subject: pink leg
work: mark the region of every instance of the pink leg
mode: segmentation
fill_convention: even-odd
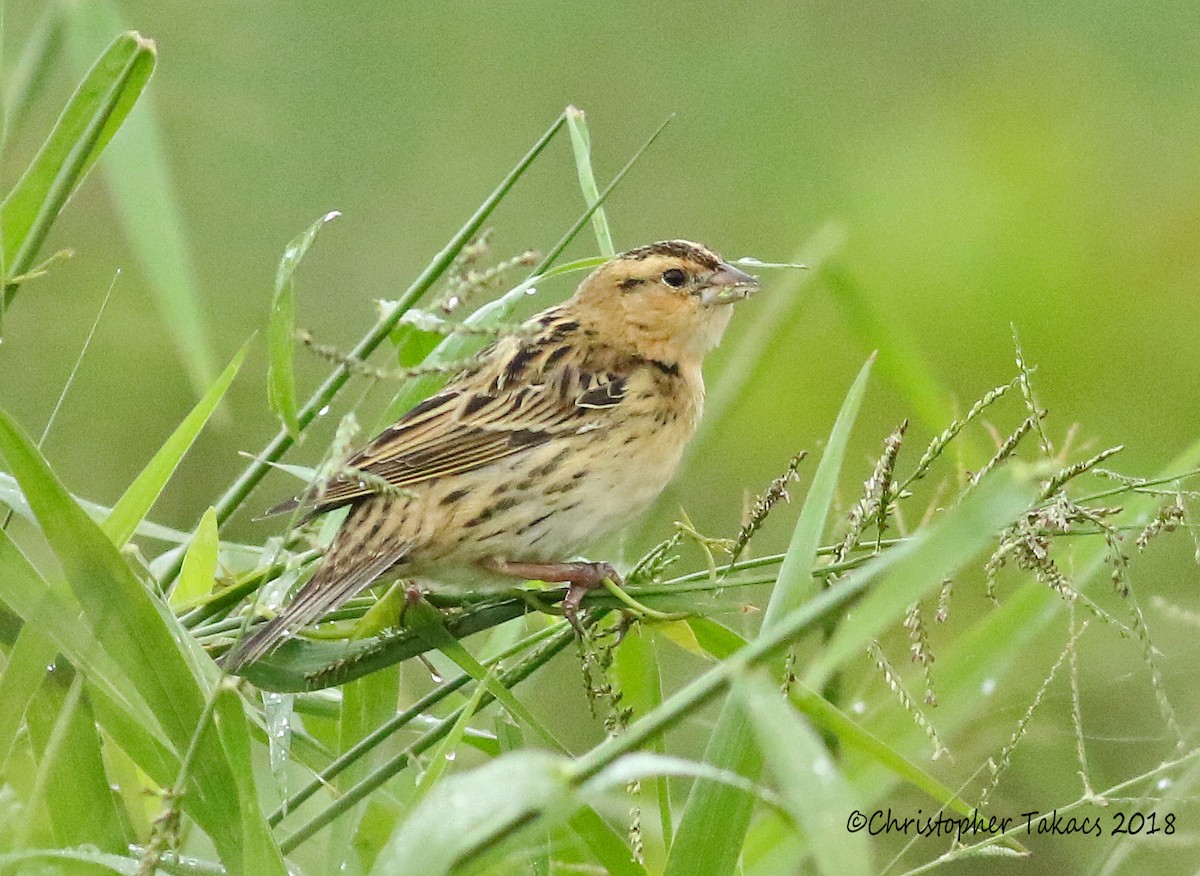
[[[570,585],[562,603],[563,614],[577,632],[582,636],[584,632],[578,620],[578,611],[583,597],[588,591],[601,587],[605,580],[610,580],[619,587],[622,579],[609,563],[571,562],[542,564],[536,563],[512,562],[497,558],[487,558],[479,564],[493,572],[527,580],[538,580],[554,583],[566,583]]]

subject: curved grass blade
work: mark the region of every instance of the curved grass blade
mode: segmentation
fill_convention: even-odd
[[[208,711],[206,704],[217,670],[196,661],[195,645],[168,610],[141,585],[107,535],[87,517],[50,470],[32,442],[5,412],[0,411],[0,451],[31,505],[46,538],[79,605],[88,631],[152,712],[176,751],[194,750],[195,756],[187,787],[179,802],[209,836],[231,871],[248,872],[241,864],[252,854],[261,872],[284,874],[283,860],[272,844],[273,856],[259,857],[270,841],[269,829],[257,806],[241,806],[231,813],[228,801],[240,799],[242,783],[254,781],[248,751],[237,748],[231,752],[221,744],[228,734],[237,734],[240,728],[220,727],[221,739],[210,723],[194,738]],[[223,724],[244,722],[243,716],[225,713]],[[0,535],[0,549],[8,541]]]
[[[84,677],[67,671],[49,675],[26,713],[26,722],[38,762],[38,776],[27,804],[31,812],[41,811],[43,803],[53,825],[55,840],[63,846],[92,845],[103,851],[116,854],[124,851],[133,837],[124,814],[110,788],[101,752],[101,743],[90,704],[84,693]]]
[[[37,692],[47,672],[47,667],[55,658],[59,650],[42,632],[31,625],[24,624],[6,657],[7,661],[0,679],[0,775],[4,774],[19,733],[27,707]]]
[[[810,487],[764,615],[761,634],[772,630],[778,619],[793,612],[813,592],[812,571],[842,465],[849,436],[863,399],[874,356],[861,369],[842,405]],[[754,803],[722,784],[698,780],[689,793],[667,864],[666,876],[700,876],[704,874],[728,874],[734,872]],[[703,760],[716,767],[737,771],[750,779],[757,779],[763,764],[744,712],[732,702],[727,702],[720,713]]]
[[[995,691],[1046,627],[1065,611],[1061,597],[1039,583],[1029,582],[1005,599],[1002,605],[982,618],[939,655],[939,693],[938,726],[946,736],[979,717],[981,691]],[[899,752],[913,755],[927,746],[925,734],[914,726],[909,716],[890,711],[880,713],[869,725],[871,732],[888,741]],[[1099,581],[1108,581],[1105,563],[1106,544],[1101,540],[1073,547],[1073,580],[1082,593]],[[860,787],[869,788],[876,799],[884,795],[896,780],[873,764],[866,764],[852,777]],[[1164,468],[1160,478],[1165,481],[1200,464],[1200,440],[1183,451]],[[1121,498],[1127,512],[1149,521],[1161,499],[1156,496],[1130,492]]]
[[[6,473],[0,471],[0,503],[8,507],[19,517],[31,521],[36,519],[16,480]],[[191,534],[143,519],[135,531],[136,535],[161,541],[178,544],[191,538]],[[111,514],[113,508],[89,501],[72,494],[72,497],[94,521],[104,522]],[[256,551],[259,549],[246,545],[239,546],[247,551]]]
[[[118,547],[123,546],[135,533],[184,456],[220,402],[242,365],[250,343],[248,340],[193,409],[184,419],[120,498],[102,525],[102,529]]]
[[[34,30],[27,36],[21,51],[13,67],[9,69],[0,90],[3,96],[3,127],[0,131],[0,152],[2,152],[10,131],[20,126],[29,107],[45,86],[61,48],[62,38],[62,9],[50,4],[34,26]]]
[[[199,390],[212,382],[217,364],[209,328],[204,317],[198,280],[191,261],[183,215],[174,187],[153,101],[143,98],[141,108],[126,120],[121,135],[106,151],[101,165],[118,219],[150,287],[156,296],[159,312],[194,385]],[[85,69],[94,48],[122,29],[121,19],[112,0],[90,0],[86,3],[69,5],[66,27],[68,51],[78,70]]]
[[[481,698],[495,679],[497,663],[485,671],[485,676],[476,686],[471,696],[463,706],[456,720],[445,737],[431,752],[429,766],[419,778],[414,791],[414,804],[426,797],[447,769],[449,762],[447,755],[451,754],[461,743],[470,723],[479,709]]]
[[[513,715],[521,720],[547,744],[551,747],[565,752],[566,748],[541,721],[536,718],[511,692],[496,679],[494,672],[486,668],[447,630],[440,612],[424,601],[409,608],[406,621],[416,633],[432,647],[437,649],[460,668],[487,689],[488,693]]]
[[[299,436],[301,428],[298,418],[294,374],[295,297],[293,277],[296,269],[323,226],[341,214],[332,210],[314,222],[307,230],[290,241],[285,248],[276,273],[274,294],[268,328],[269,363],[268,368],[268,396],[271,407],[293,439]]]
[[[604,210],[600,205],[600,194],[592,165],[590,136],[583,111],[573,106],[568,106],[565,112],[566,121],[571,140],[580,185],[587,205],[595,208],[591,218],[600,253],[607,258],[615,255],[615,250]]]
[[[785,615],[756,638],[664,701],[658,709],[579,757],[570,765],[571,781],[581,783],[605,769],[623,755],[644,746],[648,740],[677,725],[756,666],[771,665],[781,651],[800,635],[820,629],[870,588],[902,589],[926,555],[924,544],[934,538],[947,542],[962,529],[957,523],[945,524],[964,512],[965,503],[948,512],[941,525],[912,535],[913,548],[906,552],[887,551],[848,573],[837,587],[825,589]],[[971,509],[974,524],[994,532],[1011,524],[1017,515],[1007,514],[1020,496],[1026,511],[1039,494],[1037,483],[1016,478],[1015,468],[994,475],[989,486],[994,500]],[[476,859],[514,830],[542,814],[523,812],[491,824],[489,833],[463,854],[463,862]],[[718,821],[714,827],[723,841],[734,846],[734,859],[742,844],[740,834],[729,834],[726,824]],[[715,872],[706,861],[700,860],[691,875]],[[682,831],[677,836],[672,852],[680,847]],[[938,545],[931,553],[940,554],[946,545]],[[931,588],[941,581],[937,579],[930,581]],[[886,573],[887,579],[880,586],[880,580]]]
[[[854,793],[834,763],[819,736],[784,700],[777,688],[760,673],[736,681],[733,692],[744,710],[766,764],[775,777],[777,786],[792,819],[809,839],[808,847],[820,873],[831,876],[873,873],[870,847],[863,833],[845,833],[846,814],[860,808]]]
[[[0,258],[5,288],[0,303],[0,312],[10,304],[22,275],[31,269],[54,220],[134,106],[155,66],[155,44],[132,31],[117,38],[96,62],[76,90],[48,138],[14,188],[0,204]]]
[[[386,341],[399,323],[404,313],[418,302],[451,265],[459,252],[477,233],[490,214],[542,152],[564,123],[561,114],[550,127],[493,191],[467,222],[425,268],[404,293],[391,311],[376,324],[351,350],[349,357],[364,362],[378,346]],[[281,431],[236,479],[214,505],[219,526],[227,520],[296,440],[286,429]],[[348,365],[339,365],[326,379],[297,413],[297,421],[302,430],[316,418],[318,412],[332,401],[353,374]],[[181,556],[163,574],[160,580],[171,581],[178,575],[182,560]]]
[[[862,752],[873,764],[882,766],[947,809],[969,817],[973,808],[939,781],[904,757],[880,738],[865,729],[815,691],[797,680],[789,688],[788,695],[795,707],[809,718],[821,731],[837,738],[842,746]],[[709,654],[717,660],[723,660],[747,644],[737,633],[708,618],[695,618],[703,632],[697,634],[697,639]],[[1013,840],[1008,845],[1014,852],[1025,853],[1026,849]]]
[[[393,835],[379,856],[370,876],[383,876],[400,872],[419,873],[423,876],[443,876],[451,871],[459,855],[488,834],[500,822],[521,819],[525,814],[551,808],[566,816],[570,794],[564,758],[540,751],[526,750],[505,755],[467,773],[454,776],[439,785]]]
[[[24,621],[27,629],[35,630],[51,642],[58,653],[62,653],[76,666],[86,666],[90,681],[110,698],[111,702],[151,735],[166,743],[166,738],[158,719],[115,660],[109,655],[91,627],[82,619],[79,604],[61,582],[43,578],[6,533],[0,529],[0,600]]]
[[[214,508],[210,507],[202,517],[195,536],[186,552],[178,584],[169,595],[169,605],[174,609],[206,596],[213,590],[218,559],[219,542]]]

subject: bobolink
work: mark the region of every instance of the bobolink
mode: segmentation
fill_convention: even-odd
[[[584,592],[618,576],[609,564],[567,561],[646,509],[667,485],[700,418],[704,394],[701,366],[704,356],[717,345],[732,315],[729,305],[753,292],[758,282],[702,245],[673,239],[627,251],[593,270],[569,300],[533,316],[522,333],[498,340],[441,391],[413,408],[348,462],[349,474],[338,475],[317,491],[308,515],[350,505],[349,513],[313,576],[279,615],[241,642],[226,662],[231,671],[266,655],[288,637],[381,579],[418,579],[441,591],[485,589],[525,579],[570,583],[562,611],[573,623]],[[399,489],[383,492],[369,482],[380,479]]]

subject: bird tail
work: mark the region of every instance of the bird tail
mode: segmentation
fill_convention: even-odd
[[[236,674],[245,666],[265,657],[290,636],[346,602],[370,584],[398,560],[397,553],[389,552],[348,570],[329,558],[289,604],[282,609],[279,614],[249,636],[243,639],[220,662],[227,672]]]

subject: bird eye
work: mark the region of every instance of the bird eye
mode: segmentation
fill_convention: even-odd
[[[677,268],[673,268],[665,271],[662,276],[663,282],[672,287],[677,288],[682,287],[685,283],[687,279],[685,272]]]

